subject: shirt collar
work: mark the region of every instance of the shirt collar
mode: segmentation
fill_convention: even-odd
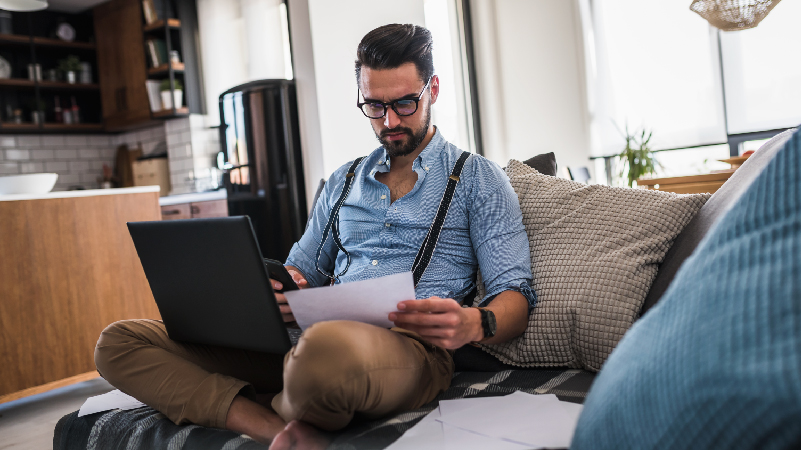
[[[435,125],[435,133],[431,140],[428,144],[416,159],[413,164],[413,169],[418,168],[424,168],[430,166],[434,157],[439,154],[444,141],[441,134]],[[390,159],[387,154],[386,149],[382,149],[382,153],[379,159],[379,165],[387,168],[386,169],[387,172],[390,167]],[[383,168],[379,171],[385,171]]]

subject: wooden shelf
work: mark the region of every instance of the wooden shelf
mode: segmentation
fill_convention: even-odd
[[[66,41],[56,39],[41,37],[33,37],[26,35],[4,34],[0,34],[0,43],[22,44],[23,45],[29,44],[32,40],[35,45],[45,47],[52,47],[67,48],[91,50],[95,50],[96,46],[95,43],[86,42]]]
[[[35,45],[43,46],[78,49],[93,50],[97,49],[95,43],[83,42],[70,42],[57,39],[46,38],[42,37],[34,37],[33,41]]]
[[[72,83],[47,81],[39,81],[39,87],[43,89],[53,89],[76,90],[99,90],[99,84],[90,84]],[[35,88],[35,82],[27,79],[13,78],[8,79],[0,79],[0,87],[4,86],[11,87],[20,87]]]
[[[55,89],[78,90],[99,90],[99,84],[91,84],[73,83],[46,81],[39,81],[39,87],[45,89]]]
[[[168,73],[169,68],[169,64],[162,64],[160,66],[148,69],[148,75],[159,75]],[[184,63],[172,63],[172,67],[173,71],[178,72],[183,72],[185,67]]]
[[[188,107],[183,107],[177,109],[174,114],[172,109],[168,109],[154,112],[152,114],[154,118],[161,118],[180,117],[185,116],[189,114]]]
[[[0,43],[5,43],[18,44],[25,45],[31,43],[31,37],[27,35],[4,34],[0,34]]]
[[[29,87],[33,88],[35,82],[27,79],[17,78],[9,78],[7,79],[0,79],[0,86],[19,87]]]
[[[0,125],[0,130],[34,130],[39,128],[39,124],[29,123],[2,122]]]
[[[144,32],[148,32],[162,30],[165,28],[164,20],[159,20],[149,25],[145,25],[143,29]],[[167,20],[167,27],[173,29],[178,29],[181,25],[181,20],[172,18]]]
[[[43,130],[72,131],[70,130],[79,131],[99,131],[103,130],[103,125],[96,123],[84,123],[72,124],[50,123],[43,123]]]

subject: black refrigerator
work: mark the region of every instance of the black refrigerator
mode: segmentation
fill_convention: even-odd
[[[301,237],[305,227],[308,213],[306,201],[300,143],[295,82],[291,80],[258,80],[232,88],[220,95],[219,102],[221,123],[220,130],[220,139],[222,150],[218,155],[217,165],[223,172],[223,182],[227,191],[229,216],[248,215],[251,219],[258,242],[264,257],[284,262],[293,244]]]

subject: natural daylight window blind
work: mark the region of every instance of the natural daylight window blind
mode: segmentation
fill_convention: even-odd
[[[733,134],[798,126],[801,122],[801,39],[801,0],[789,0],[780,2],[756,28],[741,31],[721,33],[721,47],[728,116],[729,133]]]
[[[630,130],[643,127],[653,131],[653,149],[663,149],[726,142],[727,136],[724,115],[716,31],[689,9],[687,0],[644,1],[640,0],[585,0],[582,18],[587,56],[588,93],[591,117],[592,153],[596,155],[610,155],[619,152],[625,143],[618,129],[628,124]]]

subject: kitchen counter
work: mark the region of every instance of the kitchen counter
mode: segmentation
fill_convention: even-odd
[[[84,197],[112,195],[125,194],[133,194],[159,192],[159,186],[142,186],[140,187],[121,188],[109,189],[77,190],[71,191],[59,191],[40,194],[20,194],[0,195],[0,201],[40,200],[47,199],[77,198]]]
[[[206,201],[223,200],[227,199],[227,191],[223,189],[218,190],[194,193],[171,195],[158,198],[160,206],[166,206],[187,203],[202,202]]]
[[[159,313],[125,222],[161,220],[161,214],[158,202],[158,186],[131,188],[58,192],[36,195],[7,195],[0,198],[0,318],[0,403],[42,392],[54,387],[96,376],[93,353],[99,334],[107,325],[118,320],[140,318],[159,319]]]

